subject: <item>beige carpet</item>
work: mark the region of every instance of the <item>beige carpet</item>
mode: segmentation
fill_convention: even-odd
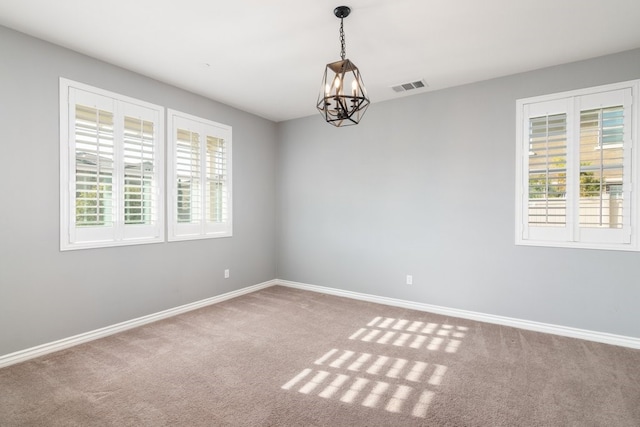
[[[0,370],[0,426],[420,426],[640,426],[640,351],[521,330],[280,287],[274,287]]]

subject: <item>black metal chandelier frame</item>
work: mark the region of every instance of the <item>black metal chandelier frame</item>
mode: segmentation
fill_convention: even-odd
[[[327,64],[325,70],[321,87],[317,102],[317,108],[327,122],[337,127],[358,124],[370,103],[360,72],[355,64],[346,58],[346,48],[343,21],[351,12],[350,8],[346,6],[340,6],[334,9],[334,15],[340,19],[341,60]],[[345,85],[348,89],[345,92]]]

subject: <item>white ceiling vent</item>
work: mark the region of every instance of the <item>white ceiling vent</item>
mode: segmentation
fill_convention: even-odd
[[[390,87],[396,92],[404,92],[422,88],[429,87],[428,86],[424,79],[420,80],[396,85]]]

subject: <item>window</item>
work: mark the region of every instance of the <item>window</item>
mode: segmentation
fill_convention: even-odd
[[[65,79],[60,79],[60,142],[61,250],[67,250],[159,242],[164,241],[163,164],[163,122],[164,108]]]
[[[517,100],[516,231],[516,244],[626,250],[639,250],[637,197],[632,190],[640,184],[637,173],[637,150],[632,150],[632,144],[636,139],[639,112],[632,100],[638,97],[639,81],[623,83],[521,100]]]
[[[169,205],[168,213],[170,241],[223,237],[232,236],[231,147],[232,149],[231,127],[175,111],[168,110],[168,133],[169,137],[168,160],[169,174],[168,181]]]

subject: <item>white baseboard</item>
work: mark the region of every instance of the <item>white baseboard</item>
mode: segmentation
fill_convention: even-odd
[[[271,280],[263,283],[202,300],[180,306],[120,323],[41,345],[12,353],[6,355],[0,356],[0,368],[22,362],[54,352],[121,332],[150,323],[200,308],[211,305],[278,284],[279,282],[275,280]]]
[[[382,304],[466,319],[512,327],[539,332],[603,343],[636,349],[640,349],[640,338],[630,337],[569,327],[507,317],[420,303],[348,291],[327,287],[282,280],[276,280],[278,284],[288,287],[338,296]]]

